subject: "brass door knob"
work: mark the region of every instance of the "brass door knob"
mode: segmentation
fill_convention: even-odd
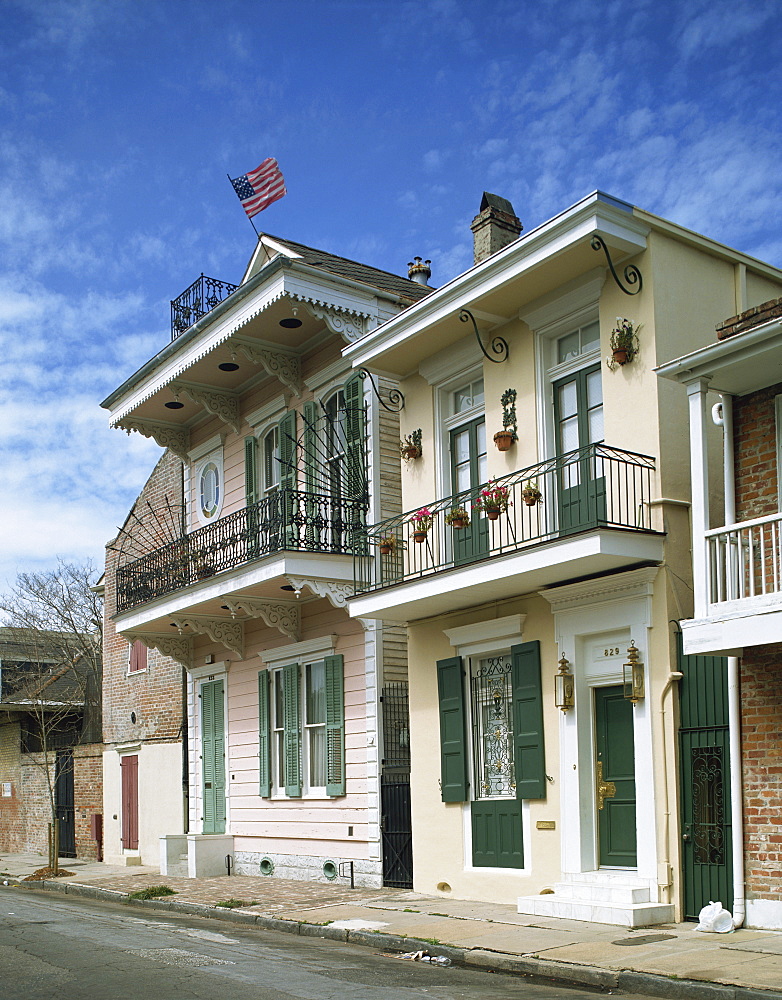
[[[616,786],[614,782],[603,780],[603,761],[596,761],[596,794],[598,810],[603,810],[605,799],[614,797],[616,793]]]

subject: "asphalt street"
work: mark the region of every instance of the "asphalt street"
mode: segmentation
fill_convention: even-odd
[[[213,1000],[217,997],[233,1000],[423,1000],[575,1000],[590,995],[584,990],[452,967],[444,968],[410,961],[342,943],[276,933],[260,929],[227,927],[224,922],[183,915],[145,917],[119,904],[82,899],[68,900],[22,888],[5,891],[0,902],[0,999],[9,1000]]]

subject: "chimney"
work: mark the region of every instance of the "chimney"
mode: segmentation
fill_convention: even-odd
[[[413,262],[409,262],[408,267],[408,278],[424,286],[428,286],[428,280],[431,276],[430,259],[423,262],[421,257],[415,257]]]
[[[474,263],[477,264],[485,260],[518,238],[523,228],[519,219],[515,214],[512,204],[508,200],[484,191],[479,213],[472,221],[471,228],[474,235]]]

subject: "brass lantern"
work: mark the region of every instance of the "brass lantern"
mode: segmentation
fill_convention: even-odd
[[[645,690],[644,667],[642,663],[638,662],[639,652],[635,645],[633,640],[627,650],[628,662],[623,663],[623,690],[624,698],[631,701],[634,705],[645,698]]]
[[[559,671],[555,676],[555,705],[565,713],[574,706],[574,676],[572,672],[569,668],[569,662],[563,655],[559,662]]]

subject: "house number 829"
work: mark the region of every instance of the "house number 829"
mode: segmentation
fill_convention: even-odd
[[[620,651],[619,647],[612,647],[604,649],[604,654],[606,657],[610,656],[619,655]]]

